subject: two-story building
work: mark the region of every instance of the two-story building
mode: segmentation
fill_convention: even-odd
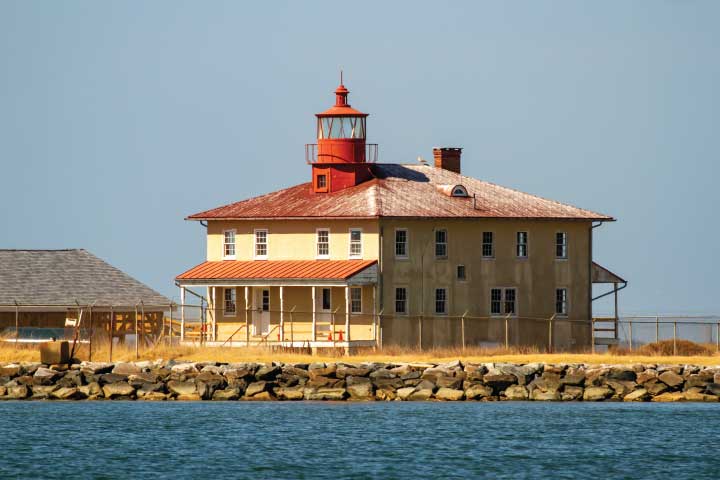
[[[317,144],[306,145],[306,159],[312,168],[310,182],[191,215],[187,218],[207,224],[207,261],[176,277],[184,304],[186,288],[201,288],[212,312],[208,317],[208,340],[223,344],[231,337],[233,344],[279,343],[288,346],[357,346],[397,344],[426,347],[502,343],[517,345],[553,344],[557,349],[589,345],[591,340],[592,282],[598,268],[592,261],[592,229],[614,218],[461,175],[461,148],[434,148],[434,164],[378,164],[376,145],[366,143],[366,114],[353,109],[347,102],[348,90],[340,84],[333,107],[317,116]]]

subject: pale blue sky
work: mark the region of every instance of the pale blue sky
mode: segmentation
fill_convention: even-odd
[[[0,1],[0,248],[85,248],[175,299],[174,276],[205,258],[204,228],[182,219],[188,214],[309,180],[309,168],[304,161],[304,143],[314,143],[314,114],[330,105],[342,65],[353,106],[369,113],[369,141],[380,144],[380,161],[392,163],[414,162],[418,154],[430,159],[432,146],[463,146],[463,173],[615,216],[619,221],[595,230],[595,259],[631,281],[620,300],[623,312],[720,313],[717,242],[719,238],[720,1],[497,2],[246,2],[184,2]]]

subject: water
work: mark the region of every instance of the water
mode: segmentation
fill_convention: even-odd
[[[0,478],[306,478],[560,478],[718,478],[720,474],[720,404],[541,403],[537,402],[504,403],[308,403],[182,402],[150,403],[113,401],[109,402],[0,402]]]

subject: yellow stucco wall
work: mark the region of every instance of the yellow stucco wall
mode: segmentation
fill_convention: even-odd
[[[362,259],[378,259],[378,220],[336,220],[331,221],[313,220],[234,221],[209,221],[207,236],[207,261],[223,260],[223,231],[231,229],[236,230],[235,240],[236,246],[236,260],[254,260],[254,229],[268,229],[268,260],[316,260],[316,241],[318,228],[330,228],[330,259],[335,260],[349,259],[349,228],[362,228]]]

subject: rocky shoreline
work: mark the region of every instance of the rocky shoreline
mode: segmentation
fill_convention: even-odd
[[[213,362],[183,363],[159,360],[154,362],[116,363],[85,362],[71,365],[45,365],[37,363],[0,364],[0,400],[201,400],[232,401],[236,400],[265,401],[279,400],[380,401],[494,401],[517,400],[546,401],[647,401],[664,402],[687,401],[719,402],[720,396],[720,366],[636,364],[628,365],[465,363],[458,361],[442,364],[347,363],[273,364],[242,363],[224,364]]]

